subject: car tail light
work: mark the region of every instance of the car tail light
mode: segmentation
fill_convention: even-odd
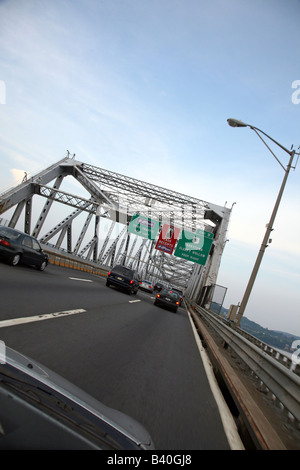
[[[179,305],[179,301],[176,301],[176,305]]]
[[[155,297],[159,298],[160,296],[160,294],[156,294],[158,295]]]
[[[109,276],[111,273],[111,271],[109,271],[108,274]]]
[[[150,288],[152,288],[151,284],[149,287]]]
[[[130,284],[133,284],[135,282],[132,280],[130,280]]]
[[[10,246],[10,244],[7,240],[1,239],[0,240],[0,244],[1,244],[8,247]]]

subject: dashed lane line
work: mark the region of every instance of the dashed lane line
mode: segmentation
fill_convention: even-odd
[[[16,318],[8,320],[4,320],[0,321],[0,328],[5,327],[13,326],[21,324],[39,321],[51,319],[69,315],[73,315],[77,314],[84,313],[87,311],[83,309],[72,309],[74,310],[69,310],[39,315],[27,317]]]
[[[92,280],[80,278],[73,277],[69,277],[70,280],[73,280],[85,282],[93,282]]]
[[[51,313],[49,314],[44,314],[27,317],[14,318],[14,319],[0,321],[0,328],[18,325],[27,323],[34,322],[51,319],[65,316],[78,314],[82,313],[86,313],[86,309],[72,309],[74,310],[69,310]],[[138,299],[134,300],[129,301],[129,303],[133,303],[140,302],[142,301]]]

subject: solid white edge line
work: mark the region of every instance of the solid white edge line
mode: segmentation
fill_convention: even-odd
[[[6,320],[0,321],[0,328],[5,327],[17,325],[27,323],[51,319],[64,316],[77,314],[86,312],[86,310],[82,309],[73,309],[75,310],[70,310],[39,315],[27,317],[17,318],[9,320]]]
[[[226,436],[231,450],[245,450],[244,446],[239,435],[236,424],[234,420],[226,402],[220,390],[215,376],[213,372],[213,368],[208,356],[202,344],[196,329],[190,313],[187,308],[187,311],[199,351],[206,373],[209,383],[211,389],[219,410],[221,419]]]

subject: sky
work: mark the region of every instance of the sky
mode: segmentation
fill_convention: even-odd
[[[300,37],[299,32],[300,0],[79,0],[0,0],[0,193],[19,182],[25,173],[35,173],[66,156],[67,148],[80,161],[136,178],[222,206],[233,207],[217,283],[227,288],[224,307],[241,302],[284,175],[284,170],[251,128],[232,128],[227,125],[227,118],[236,118],[262,130],[289,150],[293,144],[296,151],[300,143]],[[290,173],[272,232],[272,242],[267,248],[244,315],[265,327],[300,335],[299,305],[300,301],[300,169],[297,165]],[[267,138],[272,151],[286,169],[289,155]]]

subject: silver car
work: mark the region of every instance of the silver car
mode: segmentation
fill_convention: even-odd
[[[149,292],[151,292],[152,293],[154,289],[154,285],[150,281],[144,280],[140,282],[139,289]]]

